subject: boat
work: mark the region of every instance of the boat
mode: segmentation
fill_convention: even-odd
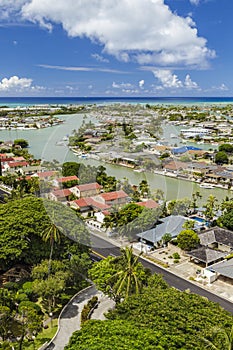
[[[57,143],[56,141],[56,146],[67,146],[67,144],[66,143],[62,141],[58,141]]]
[[[216,187],[215,186],[211,184],[205,183],[201,183],[199,186],[202,188],[208,189],[212,189]]]
[[[145,169],[141,168],[142,169],[134,169],[134,171],[139,173],[144,172],[145,172]]]

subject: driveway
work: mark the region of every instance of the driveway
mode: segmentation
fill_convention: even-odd
[[[110,309],[114,307],[115,303],[101,292],[97,291],[95,287],[91,286],[82,291],[72,299],[70,301],[63,310],[60,315],[59,322],[59,329],[55,337],[52,342],[44,349],[49,350],[63,350],[68,343],[70,338],[73,333],[81,328],[81,312],[86,302],[94,296],[98,296],[99,304],[97,309],[95,309],[91,317],[93,319],[104,320],[105,318],[104,314]]]
[[[64,350],[65,345],[67,345],[71,336],[73,332],[80,329],[80,321],[81,317],[80,317],[83,307],[89,299],[98,294],[98,292],[94,286],[92,286],[82,291],[72,299],[65,307],[60,315],[59,322],[59,328],[58,332],[52,342],[46,348],[46,350]]]

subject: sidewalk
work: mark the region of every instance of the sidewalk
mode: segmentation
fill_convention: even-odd
[[[223,298],[233,302],[233,283],[225,282],[219,279],[210,284],[206,284],[205,281],[200,279],[200,281],[192,281],[192,282],[205,289]],[[173,273],[173,274],[188,280],[192,277],[196,277],[196,270],[199,269],[199,266],[185,259],[184,262],[170,266],[167,270]],[[126,240],[122,240],[112,237],[108,237],[106,232],[99,230],[95,230],[95,234],[115,245],[119,247],[123,247],[128,246],[132,244]],[[139,254],[139,251],[134,249],[135,254]],[[147,258],[147,254],[143,254],[144,257]],[[149,252],[148,257],[149,258],[151,254]]]

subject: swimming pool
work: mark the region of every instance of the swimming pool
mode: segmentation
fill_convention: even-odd
[[[198,216],[193,216],[189,218],[203,224],[206,224],[206,220]]]

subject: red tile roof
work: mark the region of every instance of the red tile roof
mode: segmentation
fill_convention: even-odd
[[[104,211],[101,212],[106,216],[111,214],[108,210],[104,210]]]
[[[91,207],[102,210],[111,208],[110,206],[94,200],[93,199],[91,204],[93,206]]]
[[[86,198],[82,198],[72,201],[73,203],[77,204],[77,206],[81,208],[82,207],[84,207],[91,206],[92,200],[92,199],[88,197]]]
[[[59,190],[54,190],[52,193],[54,196],[62,198],[65,197],[67,197],[73,193],[68,189],[61,189]]]
[[[101,196],[104,200],[109,201],[121,198],[125,198],[129,196],[122,190],[119,191],[109,192],[101,194]]]
[[[2,162],[6,162],[13,161],[13,158],[11,157],[0,157],[0,158]]]
[[[2,159],[3,158],[7,158],[7,154],[5,153],[0,153],[0,158]]]
[[[59,183],[61,183],[75,180],[79,180],[77,176],[76,175],[72,176],[62,177],[57,179]]]
[[[159,206],[159,205],[156,201],[149,199],[151,200],[149,200],[142,202],[138,202],[136,203],[137,205],[152,209],[154,208],[158,208]]]
[[[57,171],[44,171],[46,172],[42,172],[38,173],[38,176],[41,178],[51,177],[56,175],[57,173]]]
[[[102,210],[111,208],[107,205],[96,201],[90,197],[84,197],[86,198],[81,198],[73,201],[73,203],[77,204],[79,208],[89,206],[94,208]]]
[[[14,156],[13,159],[15,161],[25,161],[25,158],[22,156]]]
[[[86,191],[97,189],[100,189],[104,186],[99,185],[96,181],[95,183],[82,184],[77,186],[77,188],[81,191],[79,192]]]
[[[10,168],[19,167],[28,166],[29,164],[28,162],[24,161],[14,162],[10,161],[9,163],[8,161],[8,164]]]

